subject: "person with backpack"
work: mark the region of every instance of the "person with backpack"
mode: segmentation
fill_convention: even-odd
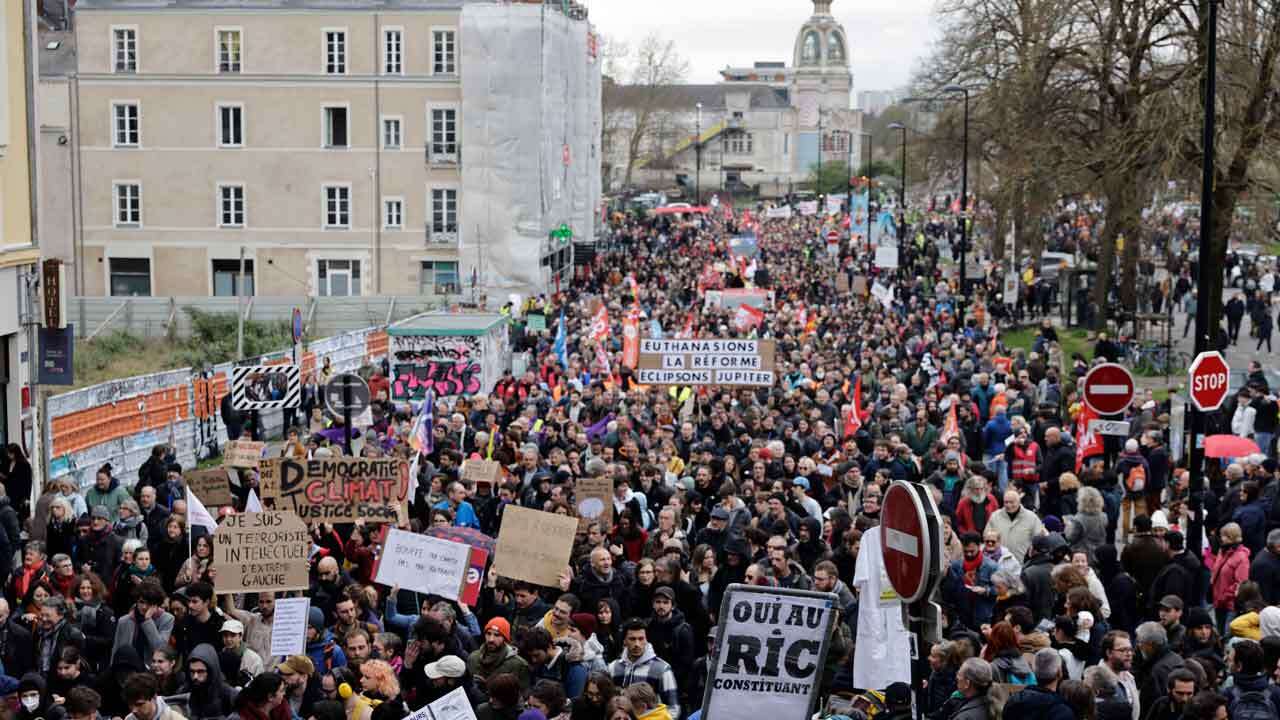
[[[1265,671],[1265,655],[1261,644],[1252,640],[1240,640],[1232,645],[1232,687],[1226,691],[1229,715],[1232,720],[1273,720],[1280,717],[1280,687],[1270,682]]]
[[[1150,469],[1147,459],[1140,453],[1138,441],[1134,437],[1125,441],[1124,449],[1116,463],[1116,475],[1123,489],[1123,498],[1121,504],[1121,514],[1119,530],[1122,544],[1126,543],[1129,537],[1136,517],[1147,515],[1146,499],[1147,479],[1150,475]]]

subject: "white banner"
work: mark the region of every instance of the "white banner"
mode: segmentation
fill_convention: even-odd
[[[458,600],[465,581],[469,564],[470,546],[437,538],[391,529],[386,538],[375,581],[390,587],[396,586],[425,594],[435,594],[454,601]]]
[[[877,267],[885,269],[895,269],[899,266],[898,249],[896,246],[888,245],[881,245],[876,248],[875,258],[874,262]]]
[[[818,202],[814,200],[812,201],[804,201],[797,204],[799,214],[803,216],[810,216],[818,214]]]
[[[765,213],[765,217],[768,219],[789,219],[792,215],[792,210],[790,206],[783,206],[781,207],[768,208]]]
[[[716,653],[703,704],[703,716],[713,718],[808,718],[821,683],[830,632],[836,614],[833,594],[782,590],[736,584],[729,588],[722,603]]]
[[[305,653],[305,636],[311,599],[305,596],[297,598],[280,598],[275,601],[275,605],[270,643],[270,655],[275,656],[286,656]]]

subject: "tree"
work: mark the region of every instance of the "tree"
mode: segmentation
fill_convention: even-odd
[[[623,78],[625,82],[605,83],[602,97],[605,132],[611,136],[606,145],[612,151],[616,142],[624,155],[625,169],[624,184],[631,186],[633,171],[640,160],[655,154],[655,146],[667,144],[672,136],[679,134],[678,113],[672,113],[682,92],[678,86],[683,83],[689,72],[689,64],[677,51],[673,41],[662,39],[658,34],[650,34],[630,53],[619,47],[612,59],[607,57],[606,62],[617,78]]]

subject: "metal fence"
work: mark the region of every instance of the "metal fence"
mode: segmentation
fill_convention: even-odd
[[[295,307],[303,312],[305,335],[312,337],[325,337],[368,327],[385,325],[427,311],[442,309],[457,301],[457,296],[439,295],[340,297],[288,297],[75,297],[69,310],[78,336],[83,339],[120,331],[144,337],[189,337],[191,333],[190,315],[183,309],[189,307],[208,313],[235,314],[238,308],[243,312],[246,320],[289,322]]]

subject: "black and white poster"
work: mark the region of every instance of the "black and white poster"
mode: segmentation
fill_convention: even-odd
[[[835,610],[835,594],[733,584],[729,587],[722,601],[714,661],[711,665],[703,707],[703,719],[726,720],[749,717],[770,718],[807,718],[819,691]]]
[[[237,367],[233,369],[232,384],[232,407],[236,410],[265,410],[300,407],[301,397],[300,371],[297,365],[279,365]]]

